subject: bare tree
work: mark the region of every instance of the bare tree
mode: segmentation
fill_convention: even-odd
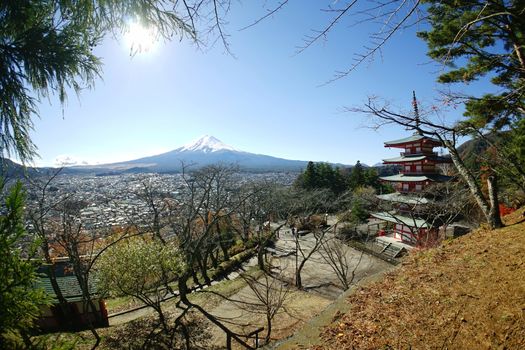
[[[234,201],[236,209],[233,217],[238,221],[238,225],[232,225],[232,228],[242,237],[246,244],[249,239],[257,244],[257,249],[258,265],[261,270],[266,270],[265,257],[266,253],[266,249],[277,237],[280,230],[285,224],[290,215],[290,206],[291,200],[288,189],[270,182],[263,181],[249,183],[243,186],[236,192]],[[277,223],[277,225],[271,225]]]
[[[303,237],[298,233],[294,236],[296,251],[295,274],[295,285],[298,289],[302,289],[303,287],[301,274],[305,265],[316,252],[318,252],[321,247],[326,234],[328,232],[328,228],[315,227],[312,232],[307,236],[311,236],[311,238]]]
[[[195,265],[203,278],[206,284],[211,285],[211,280],[208,274],[208,261],[213,253],[218,249],[227,250],[226,242],[222,241],[220,224],[234,213],[235,209],[231,200],[231,177],[234,171],[232,167],[218,166],[208,166],[188,175],[183,173],[183,180],[186,186],[186,195],[181,204],[171,215],[173,231],[177,233],[184,251],[185,251],[191,268]],[[195,280],[196,275],[191,273]],[[229,258],[227,251],[225,255]]]
[[[495,176],[489,176],[487,180],[489,192],[489,199],[485,198],[479,184],[471,171],[464,163],[456,147],[457,141],[462,132],[457,126],[451,126],[446,124],[444,120],[440,120],[438,116],[434,112],[421,114],[417,113],[413,114],[391,111],[386,104],[380,106],[375,98],[369,98],[364,108],[348,108],[347,110],[352,112],[363,113],[368,116],[373,124],[372,128],[379,128],[386,125],[399,125],[427,136],[433,137],[439,140],[449,152],[451,159],[459,174],[467,184],[473,197],[476,201],[486,220],[492,228],[503,227],[499,213],[499,205],[497,193],[497,181]]]
[[[331,206],[332,196],[329,190],[314,190],[310,191],[292,190],[290,194],[290,201],[288,210],[292,217],[289,220],[292,224],[295,234],[293,237],[295,245],[295,284],[297,288],[302,289],[302,284],[301,273],[305,265],[310,259],[320,248],[325,236],[329,229],[325,220],[326,214],[326,210]]]
[[[355,250],[336,237],[332,237],[326,240],[321,243],[321,249],[318,251],[324,260],[332,269],[341,283],[344,290],[348,290],[354,281],[356,274],[356,272],[362,261],[364,251],[360,252],[357,258],[354,255]]]
[[[263,276],[259,278],[254,277],[248,274],[242,274],[241,277],[244,280],[255,295],[257,301],[256,306],[252,304],[250,310],[265,315],[266,319],[266,330],[265,343],[269,343],[272,331],[272,322],[277,313],[282,309],[290,290],[284,285],[280,276],[273,276],[267,273],[263,273]]]
[[[203,290],[198,292],[206,294],[209,293],[219,297],[228,302],[232,303],[241,310],[245,311],[250,314],[257,314],[264,315],[266,323],[266,328],[265,343],[269,343],[273,327],[273,320],[278,313],[283,309],[290,292],[288,285],[284,280],[282,273],[285,269],[281,268],[277,274],[273,268],[271,273],[259,270],[255,273],[245,272],[240,274],[240,278],[245,282],[247,286],[253,294],[241,298],[237,297],[230,297],[218,292],[210,290]],[[247,327],[251,325],[240,320],[222,317],[217,317],[223,321],[243,328],[244,336],[250,338],[252,333],[246,334]],[[260,331],[263,329],[259,329],[255,331]]]
[[[104,323],[102,319],[102,315],[98,312],[93,300],[90,283],[90,275],[92,264],[92,255],[97,247],[94,246],[98,239],[94,233],[88,233],[84,232],[80,218],[80,210],[85,204],[79,201],[67,200],[54,209],[60,216],[59,226],[55,228],[58,243],[63,247],[68,257],[81,290],[83,303],[83,309],[88,311],[95,319],[95,323],[99,325]],[[97,341],[93,348],[97,347],[101,340],[89,315],[88,319],[90,329]]]
[[[130,218],[137,230],[146,233],[154,234],[157,239],[164,243],[166,243],[162,233],[163,228],[167,226],[167,220],[163,220],[168,213],[168,203],[164,197],[163,199],[160,192],[146,179],[141,180],[141,186],[140,191],[136,193],[137,197],[145,203],[147,211],[139,218],[132,217]],[[137,218],[140,221],[136,222]]]
[[[188,167],[183,165],[182,179],[185,193],[180,203],[172,208],[169,217],[171,227],[177,238],[180,250],[183,258],[184,266],[177,279],[179,298],[178,307],[186,312],[192,309],[196,310],[211,322],[225,332],[228,338],[232,338],[247,348],[252,348],[239,335],[232,331],[216,317],[199,305],[190,301],[187,295],[192,291],[188,286],[188,281],[191,277],[199,285],[196,272],[199,271],[207,284],[212,284],[208,274],[208,259],[210,252],[218,248],[214,241],[214,236],[217,223],[233,214],[235,209],[230,200],[231,189],[227,185],[233,172],[232,167],[216,166],[206,167],[194,173],[188,173]]]
[[[236,229],[246,243],[254,234],[256,227],[264,219],[268,205],[265,204],[271,195],[272,184],[264,182],[256,183],[249,183],[242,186],[235,194],[236,208],[237,206],[235,216],[239,224],[232,227]]]
[[[59,198],[52,201],[49,197],[48,192],[52,182],[61,171],[60,169],[45,181],[37,181],[28,177],[29,189],[33,194],[35,198],[33,204],[28,204],[26,214],[31,227],[29,231],[37,236],[40,242],[40,247],[44,260],[49,266],[49,271],[48,273],[51,285],[59,303],[59,308],[60,312],[58,316],[68,327],[72,327],[72,322],[71,311],[67,302],[58,284],[54,264],[52,246],[55,240],[54,232],[50,226],[49,218],[52,214],[53,208],[65,199]]]
[[[58,283],[55,268],[55,258],[58,254],[67,255],[81,292],[83,304],[83,312],[87,311],[95,318],[94,323],[89,315],[86,319],[91,330],[96,340],[94,348],[98,346],[101,339],[95,328],[95,324],[101,325],[105,323],[93,300],[92,272],[97,259],[111,246],[134,235],[130,230],[126,229],[117,232],[108,227],[86,230],[80,211],[88,204],[84,201],[76,199],[74,193],[51,195],[50,190],[61,170],[59,170],[46,180],[35,178],[28,178],[29,185],[34,197],[33,203],[29,204],[27,213],[32,232],[38,237],[43,258],[49,266],[48,273],[50,281],[57,298],[61,312],[59,316],[68,329],[75,326],[75,319],[66,298]],[[105,223],[104,218],[98,218]]]
[[[339,25],[344,25],[351,27],[362,25],[372,25],[372,29],[361,52],[354,54],[353,62],[346,67],[336,71],[333,77],[324,83],[329,83],[347,76],[362,64],[374,59],[378,55],[382,55],[382,50],[389,40],[398,32],[411,27],[425,20],[426,15],[420,8],[420,0],[385,0],[360,2],[356,0],[331,1],[328,5],[320,8],[321,13],[329,14],[328,20],[311,31],[311,33],[305,36],[302,44],[298,45],[296,53],[299,54],[316,44],[327,39],[332,31]],[[240,30],[249,28],[281,11],[291,0],[278,0],[275,5],[268,7],[265,14]]]

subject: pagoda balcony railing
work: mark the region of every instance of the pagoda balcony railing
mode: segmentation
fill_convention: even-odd
[[[406,189],[408,188],[404,188],[401,186],[394,186],[394,188],[397,192],[405,194],[414,193],[420,193],[424,191],[425,189],[423,185],[421,189],[412,188]]]
[[[400,170],[400,173],[406,175],[432,175],[436,174],[437,171],[435,170],[429,170],[425,171],[425,170],[418,171],[414,170]]]
[[[436,152],[426,152],[421,151],[417,152],[412,152],[414,153],[408,152],[401,152],[400,155],[403,156],[412,156],[425,155],[429,155],[438,156],[440,155]]]

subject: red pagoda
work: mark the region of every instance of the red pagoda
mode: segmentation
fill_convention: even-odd
[[[430,201],[422,195],[426,188],[432,184],[450,180],[449,176],[439,174],[436,165],[444,163],[451,163],[450,158],[441,156],[433,148],[443,146],[439,140],[423,135],[419,128],[419,116],[414,92],[414,103],[416,131],[413,135],[402,139],[385,142],[385,147],[400,148],[404,150],[399,157],[382,160],[384,164],[395,164],[401,167],[400,173],[392,176],[380,177],[381,180],[392,184],[396,192],[377,196],[380,200],[392,202],[394,209],[393,211],[373,213],[372,216],[385,222],[385,226],[393,228],[388,233],[387,241],[395,241],[417,246],[422,236],[428,237],[431,232],[437,233],[437,228],[430,225],[424,217],[424,206]]]

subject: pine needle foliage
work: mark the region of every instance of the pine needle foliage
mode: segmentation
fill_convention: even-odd
[[[36,274],[35,265],[28,259],[31,254],[31,249],[23,250],[24,245],[32,245],[26,241],[26,235],[23,212],[24,208],[24,192],[20,183],[16,183],[3,198],[2,214],[0,216],[0,337],[0,343],[8,347],[20,346],[22,335],[26,338],[40,312],[40,307],[48,304],[49,300],[42,289],[35,287]],[[0,184],[1,189],[5,186]]]

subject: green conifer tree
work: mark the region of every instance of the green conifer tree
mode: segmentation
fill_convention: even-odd
[[[481,96],[459,96],[460,102],[465,101],[467,121],[465,125],[469,127],[483,128],[490,126],[498,129],[506,125],[512,124],[523,117],[525,113],[525,17],[523,13],[523,1],[515,0],[508,1],[434,0],[424,0],[423,3],[428,4],[428,19],[431,26],[429,30],[417,34],[428,43],[430,57],[445,64],[449,69],[439,76],[439,83],[468,83],[489,76],[492,83],[497,86],[499,91]]]
[[[17,182],[3,200],[4,202],[0,219],[0,343],[5,348],[15,348],[22,347],[21,342],[23,337],[26,347],[30,347],[28,333],[33,326],[33,321],[38,317],[41,306],[46,305],[49,301],[43,290],[35,287],[36,274],[34,265],[29,259],[32,250],[24,246],[32,245],[25,240],[26,236],[23,213],[24,207],[24,194],[21,184]],[[3,188],[3,183],[0,187]]]

